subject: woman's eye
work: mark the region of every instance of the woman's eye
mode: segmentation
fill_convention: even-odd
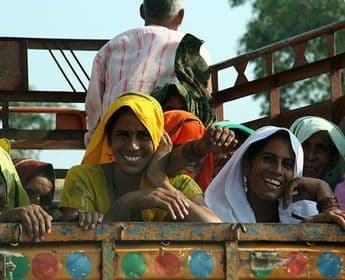
[[[294,162],[289,160],[288,160],[284,162],[284,165],[286,169],[293,170],[294,168]]]
[[[145,131],[146,132],[141,132],[140,131],[139,136],[144,139],[148,139],[151,140],[151,137],[149,133]]]
[[[315,151],[316,149],[316,153],[321,154],[328,153],[329,151],[329,150],[328,146],[320,144],[318,146],[317,144]]]
[[[262,156],[263,160],[270,162],[274,160],[274,157],[270,155],[264,155]]]

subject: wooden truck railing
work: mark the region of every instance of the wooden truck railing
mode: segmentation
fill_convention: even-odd
[[[85,231],[73,224],[54,224],[52,233],[43,241],[38,244],[32,243],[28,237],[22,233],[20,225],[0,224],[0,278],[20,280],[25,279],[107,279],[235,279],[343,279],[345,275],[345,234],[337,225],[313,224],[284,225],[280,224],[248,224],[242,225],[228,224],[176,223],[115,223],[98,226],[95,230]]]
[[[91,231],[84,231],[73,223],[54,223],[52,233],[39,243],[35,243],[24,233],[20,224],[0,224],[0,279],[128,279],[132,278],[149,279],[291,279],[345,279],[345,233],[339,226],[324,224],[301,224],[295,225],[273,224],[248,224],[244,225],[188,223],[122,223],[104,224]],[[89,74],[78,58],[76,51],[96,51],[104,44],[105,40],[77,40],[10,38],[0,38],[0,118],[2,122],[0,136],[11,139],[14,148],[83,149],[83,134],[86,128],[84,111],[73,108],[13,106],[12,102],[83,103]],[[229,60],[211,66],[213,89],[218,115],[222,117],[222,103],[264,91],[269,91],[270,116],[248,123],[254,128],[267,124],[289,125],[295,117],[305,114],[319,115],[338,123],[345,111],[342,90],[341,72],[345,65],[345,53],[337,53],[334,42],[336,33],[345,29],[345,21],[341,21]],[[287,112],[281,112],[279,101],[279,87],[327,72],[331,82],[331,100]],[[28,51],[37,49],[47,51],[70,87],[70,91],[31,90],[29,86]],[[8,122],[12,113],[28,114],[33,112],[56,115],[56,128],[51,130],[34,130],[11,128]],[[326,35],[328,50],[327,57],[317,61],[308,62],[304,53],[309,41]],[[293,48],[296,58],[293,67],[277,73],[273,64],[273,54],[286,48]],[[249,81],[244,73],[249,61],[260,58],[265,59],[268,70],[264,77]],[[236,84],[226,89],[219,89],[219,72],[232,67],[237,70]],[[61,53],[62,59],[72,71],[65,71],[55,52]]]
[[[345,21],[340,21],[271,45],[249,53],[216,64],[211,67],[213,94],[219,119],[223,117],[222,109],[223,103],[265,91],[269,92],[270,116],[247,123],[254,128],[268,124],[288,126],[295,117],[307,114],[319,115],[338,123],[343,116],[345,99],[342,95],[341,71],[345,66],[345,53],[337,53],[335,46],[336,33],[345,29]],[[0,132],[0,137],[6,137],[11,139],[14,148],[34,148],[83,149],[83,134],[86,128],[85,121],[79,121],[86,116],[83,112],[76,109],[73,114],[64,118],[70,118],[71,123],[80,123],[73,129],[59,125],[53,130],[48,131],[36,130],[22,130],[9,127],[9,117],[12,110],[10,102],[20,101],[27,102],[49,102],[80,103],[84,102],[87,85],[82,78],[89,78],[90,65],[88,70],[77,57],[77,51],[96,51],[107,41],[101,40],[36,39],[24,38],[0,38],[0,102],[2,106],[0,117],[2,121],[2,128]],[[294,82],[315,76],[328,72],[330,79],[331,98],[325,102],[286,112],[281,112],[279,88],[283,86]],[[29,50],[44,50],[49,53],[52,59],[70,87],[71,91],[30,90],[28,83],[28,54]],[[306,59],[305,52],[309,41],[325,36],[328,52],[326,57],[320,60],[310,62]],[[293,49],[295,56],[295,61],[292,68],[276,73],[272,56],[280,51],[289,48]],[[246,68],[249,62],[259,58],[266,62],[267,70],[263,77],[249,81],[245,73]],[[237,71],[237,76],[235,84],[228,88],[219,90],[219,72],[233,67]],[[51,113],[51,109],[40,108],[38,112]],[[62,62],[69,68],[69,72],[63,69]],[[64,113],[60,111],[55,113],[59,120],[59,115]],[[42,79],[46,73],[42,65],[43,70]],[[59,61],[57,53],[61,55]],[[73,85],[73,77],[76,82]]]
[[[345,108],[344,104],[345,100],[342,96],[342,86],[341,73],[345,65],[345,53],[337,53],[336,48],[336,33],[345,29],[345,21],[340,21],[273,44],[243,55],[216,64],[211,67],[213,94],[219,118],[222,119],[223,114],[222,107],[223,103],[265,91],[269,94],[270,113],[268,117],[249,122],[248,125],[255,128],[269,124],[273,124],[289,127],[292,121],[296,118],[303,115],[317,115],[338,123],[344,115],[343,114]],[[313,105],[300,109],[292,110],[282,113],[280,103],[280,87],[298,81],[324,73],[329,74],[330,82],[330,99],[317,105]],[[307,46],[311,41],[324,36],[328,52],[325,58],[311,62],[307,60],[305,53]],[[295,59],[292,68],[279,72],[275,72],[276,68],[273,62],[273,55],[288,48],[292,49],[295,55]],[[256,59],[261,59],[265,62],[266,68],[266,72],[263,77],[249,81],[245,73],[248,63]],[[234,85],[228,88],[219,90],[219,72],[232,67],[237,71],[237,78]]]

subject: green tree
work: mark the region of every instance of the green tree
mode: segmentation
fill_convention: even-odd
[[[345,16],[345,5],[344,0],[236,0],[229,0],[230,7],[236,7],[247,2],[252,3],[252,9],[253,17],[247,25],[246,31],[241,38],[239,42],[239,53],[245,53],[308,31],[336,21],[343,20]],[[283,111],[301,105],[324,100],[329,94],[329,80],[327,75],[322,75],[290,85],[281,88],[281,105]],[[314,61],[325,57],[327,53],[326,42],[325,38],[314,40],[308,45],[306,55],[308,61]],[[294,55],[291,49],[286,49],[274,55],[275,72],[290,68],[294,60]],[[263,60],[255,60],[253,73],[256,78],[262,77],[266,70]],[[337,32],[337,49],[343,51],[345,48],[345,36],[344,32]],[[268,102],[261,103],[262,113],[268,113]]]

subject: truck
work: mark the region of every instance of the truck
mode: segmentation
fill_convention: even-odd
[[[0,279],[133,279],[291,279],[345,279],[345,231],[335,224],[236,224],[119,222],[102,224],[93,230],[85,231],[75,223],[63,223],[55,222],[51,233],[39,243],[34,242],[25,234],[20,223],[0,223]],[[0,117],[2,124],[0,136],[9,138],[14,149],[59,149],[65,151],[72,149],[84,149],[83,136],[86,130],[85,112],[81,109],[71,108],[67,104],[84,102],[89,75],[78,56],[81,52],[96,51],[105,44],[106,40],[41,39],[0,37]],[[218,119],[223,119],[224,103],[260,93],[268,95],[269,115],[252,121],[245,124],[254,129],[269,124],[288,127],[297,116],[314,115],[331,120],[343,128],[343,122],[345,101],[342,72],[345,66],[345,52],[336,52],[336,35],[345,29],[345,21],[339,21],[210,66],[212,85],[212,94]],[[282,87],[319,75],[326,75],[329,80],[330,90],[329,98],[321,102],[286,111],[281,109],[280,92]],[[28,62],[29,53],[34,50],[44,50],[55,64],[72,89],[68,91],[34,90],[29,88],[30,68]],[[10,119],[13,114],[29,114],[53,114],[56,126],[52,129],[20,129],[10,126]],[[311,40],[322,40],[327,50],[325,57],[311,61],[306,55]],[[247,65],[257,59],[261,59],[266,66],[266,73],[261,77],[250,80],[246,74]],[[294,63],[290,68],[277,71],[274,63],[275,56],[288,50],[294,54]],[[237,78],[233,85],[220,89],[219,76],[231,68],[236,71]],[[67,106],[54,107],[32,106],[32,102],[62,103]],[[56,169],[58,180],[63,180],[67,170]],[[66,71],[57,57],[57,53],[70,70]],[[30,106],[18,106],[14,102],[28,103]]]

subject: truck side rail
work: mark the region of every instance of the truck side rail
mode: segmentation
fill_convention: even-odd
[[[223,119],[223,112],[222,107],[225,102],[252,95],[266,90],[269,94],[270,116],[246,123],[253,128],[269,124],[289,126],[296,117],[307,114],[311,114],[321,116],[339,123],[345,108],[345,98],[342,94],[341,72],[345,66],[345,53],[337,53],[335,46],[336,33],[345,29],[345,21],[340,21],[279,42],[246,54],[215,64],[210,67],[212,79],[212,93],[214,97],[218,118]],[[78,75],[77,67],[82,69],[81,72],[89,79],[89,73],[76,56],[76,50],[97,51],[107,40],[38,39],[24,38],[0,38],[0,59],[4,66],[0,70],[0,98],[2,105],[0,116],[2,127],[0,131],[0,137],[6,137],[10,139],[14,148],[25,148],[29,149],[43,147],[47,149],[82,149],[84,128],[79,127],[75,130],[65,129],[60,127],[49,131],[37,130],[20,130],[9,127],[10,102],[47,102],[84,103],[86,86]],[[298,109],[285,112],[281,112],[280,99],[280,88],[291,83],[318,75],[327,72],[330,78],[331,92],[329,100]],[[28,50],[38,49],[47,51],[70,87],[71,91],[30,90],[28,83]],[[316,61],[308,61],[305,54],[308,44],[318,38],[325,38],[328,51],[326,57]],[[276,72],[273,56],[278,52],[291,47],[295,56],[295,61],[291,68],[280,72]],[[249,81],[245,73],[248,63],[259,58],[265,61],[267,71],[263,77]],[[73,58],[62,54],[62,60],[77,60],[77,66],[67,63],[71,69],[70,75],[77,76],[77,82],[82,89],[78,91],[67,72],[63,70],[53,51],[62,53],[71,52]],[[219,88],[219,75],[222,70],[233,68],[237,71],[237,79],[233,86],[223,89]],[[84,111],[80,111],[80,116],[84,115]]]
[[[341,71],[345,66],[345,53],[337,53],[336,46],[336,33],[345,29],[345,21],[340,21],[328,25],[296,36],[239,56],[216,64],[210,67],[212,76],[212,93],[214,97],[219,119],[223,117],[222,105],[225,102],[252,95],[257,93],[266,91],[269,95],[270,112],[268,117],[250,122],[249,125],[254,128],[268,124],[274,124],[284,126],[289,126],[292,120],[300,116],[307,114],[318,115],[334,121],[338,123],[341,119],[344,108],[344,99],[342,95]],[[317,105],[282,113],[280,103],[280,87],[298,81],[318,75],[328,72],[330,80],[331,88],[330,100]],[[315,61],[308,61],[305,54],[308,45],[311,41],[321,37],[325,37],[327,53],[325,58]],[[273,56],[281,51],[287,49],[291,49],[295,57],[292,67],[281,72],[277,72],[274,62]],[[249,81],[245,73],[249,62],[261,58],[266,66],[266,71],[263,77]],[[219,75],[220,71],[234,67],[237,74],[237,78],[233,86],[220,90],[219,87]]]
[[[337,225],[317,224],[300,224],[294,225],[272,224],[215,224],[193,223],[113,223],[100,225],[94,230],[84,231],[73,223],[55,223],[51,234],[39,243],[34,243],[22,232],[19,224],[0,224],[0,276],[11,279],[47,279],[211,279],[256,279],[260,278],[275,279],[333,279],[344,277],[345,234]]]

